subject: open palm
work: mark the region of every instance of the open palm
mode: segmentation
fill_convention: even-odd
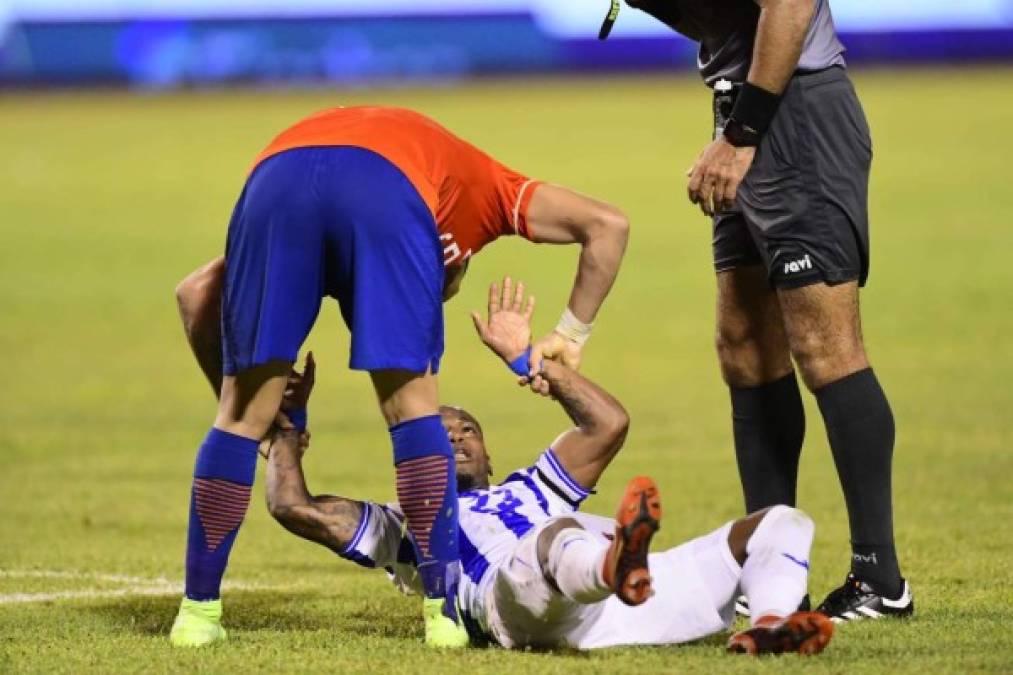
[[[488,320],[483,320],[479,312],[473,310],[472,317],[477,331],[482,341],[495,353],[508,363],[522,355],[530,347],[531,333],[530,323],[533,313],[536,299],[532,296],[525,298],[524,283],[518,282],[515,287],[510,277],[505,277],[501,285],[495,282],[490,285],[488,304]]]

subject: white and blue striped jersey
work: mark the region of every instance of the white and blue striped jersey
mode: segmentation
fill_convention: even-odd
[[[534,465],[514,472],[498,485],[486,489],[463,492],[459,496],[460,546],[462,576],[459,588],[460,605],[469,618],[484,624],[484,596],[493,575],[488,573],[490,569],[508,560],[518,540],[542,522],[550,518],[574,513],[591,492],[576,482],[563,468],[553,450],[549,447],[538,459]]]
[[[508,560],[518,540],[547,519],[574,513],[591,492],[571,477],[562,466],[554,451],[550,448],[541,454],[534,465],[515,471],[499,484],[485,489],[465,491],[459,494],[460,549],[462,574],[458,592],[460,604],[468,619],[484,625],[484,597],[494,575],[489,571]],[[414,553],[403,526],[403,517],[397,506],[366,503],[357,531],[341,555],[364,566],[385,568],[401,591],[422,591],[414,567]]]

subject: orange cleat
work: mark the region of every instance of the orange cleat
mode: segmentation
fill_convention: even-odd
[[[658,488],[650,477],[636,477],[629,482],[616,514],[616,534],[604,560],[603,578],[622,602],[632,606],[643,604],[653,593],[648,565],[648,555],[651,538],[658,531],[662,512]]]
[[[834,622],[819,612],[796,612],[785,618],[770,616],[760,618],[755,627],[734,634],[729,640],[727,648],[729,652],[754,655],[792,653],[803,655],[812,655],[823,651],[829,643],[834,631]]]

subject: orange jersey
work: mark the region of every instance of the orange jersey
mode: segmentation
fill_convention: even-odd
[[[256,158],[254,167],[267,158],[289,149],[314,146],[355,146],[375,152],[399,168],[417,190],[433,215],[444,249],[445,265],[460,264],[499,236],[517,233],[530,239],[526,218],[528,205],[538,183],[511,170],[425,116],[410,110],[388,107],[350,107],[325,110],[302,120],[281,133]]]

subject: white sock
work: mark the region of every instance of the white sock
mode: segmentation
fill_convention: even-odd
[[[770,615],[784,617],[796,611],[807,590],[809,556],[814,530],[814,523],[803,511],[780,505],[770,509],[759,524],[747,543],[747,557],[742,569],[740,584],[742,592],[748,597],[752,624],[762,617]]]
[[[549,550],[546,572],[553,578],[563,595],[581,604],[592,604],[603,600],[612,594],[612,589],[606,585],[602,576],[604,559],[608,546],[600,537],[583,529],[575,528],[566,528],[557,534]]]

